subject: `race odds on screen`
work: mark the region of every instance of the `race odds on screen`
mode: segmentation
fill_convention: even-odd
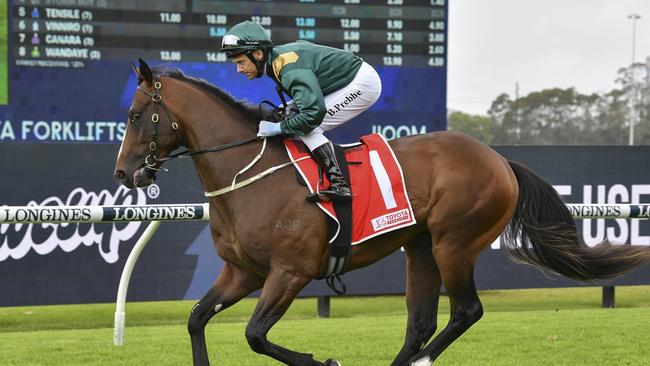
[[[377,68],[383,83],[382,97],[370,110],[329,134],[338,143],[354,142],[361,135],[378,132],[390,139],[403,136],[446,129],[447,11],[447,0],[285,0],[249,1],[173,0],[13,0],[0,5],[0,96],[0,141],[41,142],[120,142],[124,132],[127,109],[135,92],[136,80],[130,66],[140,57],[153,66],[162,65],[180,68],[185,74],[208,80],[238,98],[257,103],[266,99],[279,103],[273,82],[266,77],[250,81],[236,73],[235,66],[218,51],[223,36],[230,26],[245,20],[257,21],[268,30],[274,43],[281,44],[300,39],[349,50]]]

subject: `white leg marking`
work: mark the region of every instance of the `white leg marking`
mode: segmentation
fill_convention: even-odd
[[[215,313],[217,313],[221,310],[222,306],[222,304],[217,304],[214,309]]]
[[[429,355],[418,360],[413,363],[411,363],[411,366],[432,366],[433,363]]]

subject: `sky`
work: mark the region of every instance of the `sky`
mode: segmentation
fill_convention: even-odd
[[[448,69],[448,108],[474,114],[486,114],[492,101],[501,93],[506,93],[514,97],[517,83],[519,87],[519,95],[524,96],[531,92],[556,87],[564,88],[575,87],[578,92],[588,93],[613,90],[618,69],[632,64],[633,40],[633,21],[627,17],[634,12],[643,17],[636,22],[636,62],[646,62],[646,57],[650,56],[650,0],[449,0]]]

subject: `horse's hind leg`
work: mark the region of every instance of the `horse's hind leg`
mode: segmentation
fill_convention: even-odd
[[[451,314],[447,326],[421,351],[414,357],[411,365],[418,366],[428,366],[455,340],[481,318],[483,311],[475,286],[473,276],[473,270],[476,257],[460,247],[451,245],[448,241],[440,241],[434,248],[434,256],[439,268],[446,291],[450,299]]]
[[[405,247],[407,266],[406,300],[408,312],[408,321],[405,339],[402,349],[391,364],[395,366],[408,365],[408,361],[423,348],[436,331],[437,321],[438,302],[440,293],[441,279],[439,271],[432,254],[432,247],[430,234],[426,231]]]
[[[267,335],[270,329],[284,314],[298,293],[312,279],[282,270],[272,270],[265,283],[255,311],[246,329],[246,337],[252,350],[258,353],[267,355],[288,365],[305,366],[322,366],[327,364],[314,360],[311,354],[300,353],[284,348],[269,341]]]
[[[205,327],[210,319],[220,311],[225,309],[231,306],[255,290],[259,289],[263,283],[263,279],[256,274],[245,270],[233,264],[225,263],[225,264],[220,274],[212,286],[200,301],[193,306],[188,323],[188,330],[190,334],[193,357],[193,365],[198,365],[205,366],[209,365],[209,361],[205,339]]]

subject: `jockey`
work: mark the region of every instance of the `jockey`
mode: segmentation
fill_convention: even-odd
[[[351,201],[351,191],[341,172],[332,144],[323,133],[348,121],[366,110],[377,101],[381,92],[381,81],[374,68],[350,52],[300,40],[292,43],[274,46],[266,30],[258,24],[251,21],[244,21],[231,27],[223,38],[221,51],[236,64],[238,74],[242,73],[250,80],[266,75],[274,80],[279,87],[292,98],[288,110],[297,110],[298,114],[285,112],[283,119],[278,123],[260,120],[258,136],[265,137],[284,133],[297,135],[310,150],[320,166],[324,169],[331,186],[320,192],[333,201]]]

